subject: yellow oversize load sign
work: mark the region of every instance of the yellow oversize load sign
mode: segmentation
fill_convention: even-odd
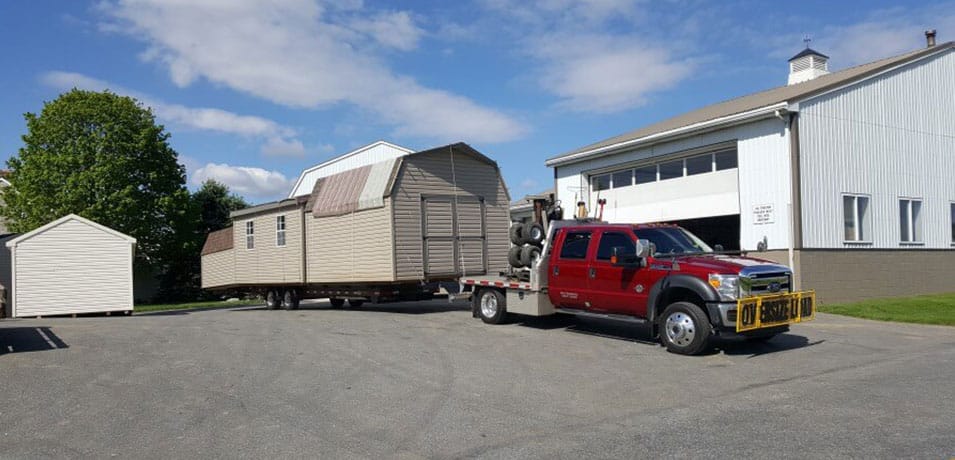
[[[801,292],[771,295],[739,299],[737,305],[736,331],[740,332],[813,320],[816,312],[815,291],[809,291]]]

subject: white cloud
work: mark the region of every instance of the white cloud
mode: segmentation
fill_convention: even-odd
[[[271,120],[257,116],[241,115],[215,108],[197,108],[163,102],[135,91],[78,73],[58,71],[52,71],[42,75],[41,80],[44,84],[60,90],[75,88],[96,91],[109,90],[134,97],[146,106],[152,109],[157,118],[167,123],[186,128],[265,139],[261,149],[264,154],[279,156],[303,156],[305,152],[304,144],[296,138],[296,131]]]
[[[356,9],[361,5],[351,4],[346,8],[315,0],[281,0],[262,2],[256,0],[204,1],[117,0],[103,4],[100,10],[119,22],[110,29],[119,27],[131,36],[144,40],[150,46],[144,57],[165,66],[176,84],[184,86],[199,78],[290,107],[319,108],[338,103],[351,104],[396,127],[398,133],[443,141],[465,139],[474,142],[498,142],[516,139],[526,132],[524,125],[511,117],[461,96],[438,89],[424,87],[409,77],[395,74],[374,52],[383,45],[404,51],[416,46],[421,34],[411,17],[401,12],[384,14]],[[388,24],[397,27],[392,37],[384,29]]]
[[[234,166],[226,164],[209,163],[198,168],[191,174],[190,183],[197,186],[211,178],[228,186],[231,191],[255,201],[266,201],[280,198],[288,193],[293,182],[280,172],[266,170],[261,168],[240,166]]]

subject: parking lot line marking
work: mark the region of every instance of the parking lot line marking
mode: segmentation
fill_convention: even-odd
[[[58,348],[54,342],[39,328],[36,328],[36,330],[40,336],[44,339],[51,348],[56,349]]]

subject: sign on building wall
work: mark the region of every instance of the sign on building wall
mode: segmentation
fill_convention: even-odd
[[[761,204],[753,206],[753,223],[756,225],[770,224],[774,223],[775,216],[773,204]]]

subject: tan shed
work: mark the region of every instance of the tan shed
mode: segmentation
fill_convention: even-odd
[[[11,317],[24,317],[102,312],[125,312],[133,310],[133,277],[132,268],[136,239],[79,216],[71,214],[32,231],[7,240],[0,259],[0,267],[10,268],[1,275],[4,280],[8,280],[8,297]]]
[[[457,143],[358,167],[317,179],[312,194],[233,212],[233,228],[209,235],[202,256],[203,288],[304,286],[313,293],[320,285],[395,284],[452,279],[464,275],[496,274],[508,268],[509,196],[496,163],[464,143]],[[226,243],[229,232],[232,236],[232,246]]]

